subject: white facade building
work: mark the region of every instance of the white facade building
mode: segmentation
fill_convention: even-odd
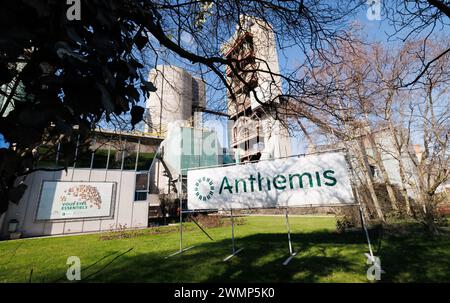
[[[150,71],[149,80],[158,90],[150,94],[146,106],[148,110],[148,114],[145,129],[144,131],[148,133],[155,133],[162,137],[167,133],[167,127],[170,122],[179,121],[189,121],[193,127],[201,127],[202,119],[201,113],[206,104],[205,84],[201,79],[193,77],[190,73],[183,69],[172,65],[159,65]]]

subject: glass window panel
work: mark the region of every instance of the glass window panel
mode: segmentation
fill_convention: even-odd
[[[135,192],[135,196],[134,201],[143,201],[147,200],[147,192]]]
[[[121,151],[115,149],[111,149],[110,160],[108,167],[108,169],[121,169],[122,155]]]
[[[76,168],[90,168],[91,163],[92,151],[88,150],[84,151],[79,151],[78,158],[76,164]]]
[[[139,145],[138,141],[128,141],[125,145],[125,152],[123,168],[125,170],[135,170],[136,166],[136,159],[139,146]]]
[[[138,161],[138,165],[137,170],[140,171],[148,171],[150,168],[151,164],[153,161],[155,154],[154,152],[140,152],[139,155]]]
[[[136,174],[136,184],[135,189],[136,191],[143,190],[145,191],[148,190],[148,174]]]
[[[137,153],[132,153],[127,155],[127,152],[126,155],[124,158],[124,164],[123,169],[126,170],[135,170],[136,158]]]
[[[98,149],[95,153],[94,155],[93,168],[106,168],[108,154],[108,150],[106,149]]]

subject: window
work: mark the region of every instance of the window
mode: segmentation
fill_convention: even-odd
[[[101,169],[106,168],[106,166],[108,158],[108,150],[106,149],[98,149],[95,151],[92,168],[97,169]]]
[[[135,192],[135,196],[134,200],[137,201],[145,201],[147,200],[148,188],[148,173],[137,173],[136,176]]]
[[[154,159],[155,155],[155,153],[153,152],[140,152],[139,154],[137,170],[140,171],[145,171],[149,170],[152,163]]]
[[[112,146],[111,149],[110,153],[110,157],[108,167],[108,169],[119,169],[121,168],[122,160],[122,151],[117,148],[116,146]]]
[[[126,170],[134,170],[136,165],[136,158],[137,154],[136,152],[132,152],[126,151],[125,153],[123,165],[123,169]]]
[[[134,202],[135,201],[146,201],[147,199],[147,192],[140,192],[136,191],[135,194]]]
[[[124,156],[123,169],[126,170],[135,170],[137,162],[136,161],[136,157],[138,156],[138,152],[140,148],[140,143],[137,139],[128,138],[124,149],[125,153]]]
[[[250,146],[250,142],[248,139],[246,142],[245,140],[245,145],[244,150],[247,151],[248,151]]]

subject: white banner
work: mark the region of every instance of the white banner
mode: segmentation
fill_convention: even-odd
[[[112,210],[111,206],[115,195],[115,182],[78,182],[56,181],[43,181],[36,220],[43,220],[66,219],[87,218],[108,217],[112,216]]]
[[[324,205],[351,204],[355,203],[352,191],[347,164],[344,154],[335,152],[299,157],[295,157],[224,167],[192,170],[188,171],[188,210],[214,209],[265,208],[287,206]]]

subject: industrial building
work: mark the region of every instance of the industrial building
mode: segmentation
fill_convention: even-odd
[[[222,50],[226,58],[235,62],[232,68],[227,67],[226,74],[228,83],[233,91],[227,93],[227,100],[229,119],[234,122],[230,136],[230,147],[235,153],[235,157],[242,162],[263,159],[286,157],[291,155],[291,145],[286,120],[281,116],[275,113],[276,107],[280,102],[284,102],[282,98],[282,83],[280,75],[278,59],[274,34],[270,25],[259,19],[247,16],[241,16],[240,27],[236,26],[236,31],[229,41],[223,45]]]
[[[171,65],[159,65],[150,71],[149,79],[157,89],[156,93],[151,94],[147,101],[147,111],[145,133],[153,134],[164,138],[158,149],[157,153],[149,172],[151,181],[149,202],[152,213],[161,214],[159,207],[161,203],[161,194],[173,200],[177,198],[179,188],[178,181],[185,185],[187,169],[204,166],[218,166],[220,157],[221,147],[214,131],[204,128],[202,121],[206,103],[205,83],[201,79],[194,77],[185,69]]]
[[[22,180],[28,187],[26,193],[18,205],[11,204],[7,212],[0,219],[0,237],[29,237],[106,231],[124,228],[146,228],[151,220],[166,215],[162,205],[161,197],[170,198],[173,202],[178,196],[179,184],[185,184],[187,169],[203,166],[217,166],[224,158],[220,156],[222,149],[213,130],[202,128],[200,110],[205,104],[204,83],[194,78],[183,69],[172,66],[160,66],[167,74],[158,74],[156,69],[151,71],[149,77],[158,87],[159,95],[152,94],[147,102],[148,112],[146,132],[125,132],[105,130],[95,130],[90,147],[91,152],[80,154],[75,164],[66,171],[36,171]],[[51,168],[64,167],[57,154],[54,158],[45,159],[38,164],[41,168]],[[16,222],[15,231],[11,231],[9,227],[11,222]]]
[[[239,60],[241,67],[227,70],[227,80],[234,90],[227,94],[228,114],[219,113],[206,109],[205,83],[182,68],[170,65],[159,65],[150,71],[149,79],[158,90],[147,99],[147,112],[143,132],[95,131],[90,153],[79,155],[74,166],[65,171],[36,171],[22,180],[28,187],[25,195],[18,205],[11,205],[0,223],[0,236],[7,237],[12,235],[24,237],[104,231],[121,228],[140,228],[147,227],[151,218],[165,216],[164,204],[166,200],[186,199],[187,170],[199,167],[212,167],[225,164],[291,156],[291,147],[286,123],[274,113],[273,106],[283,102],[280,98],[282,89],[277,56],[274,35],[269,25],[251,17],[242,17],[244,28],[237,28],[235,35],[222,47],[226,58]],[[226,156],[214,130],[203,127],[202,118],[203,111],[229,117],[233,127],[229,136],[229,148],[235,155]],[[42,167],[61,167],[56,154],[56,159],[48,159],[38,165]],[[10,222],[16,222],[14,231],[10,230]],[[241,77],[245,78],[245,85],[241,84]]]
[[[155,133],[160,136],[164,136],[168,130],[167,128],[170,122],[179,121],[186,121],[193,127],[201,127],[202,117],[202,111],[205,107],[206,101],[205,83],[201,79],[193,77],[189,72],[182,68],[171,65],[159,65],[150,71],[149,80],[158,89],[148,97],[146,106],[148,110],[148,114],[146,118],[145,129],[145,133]]]

